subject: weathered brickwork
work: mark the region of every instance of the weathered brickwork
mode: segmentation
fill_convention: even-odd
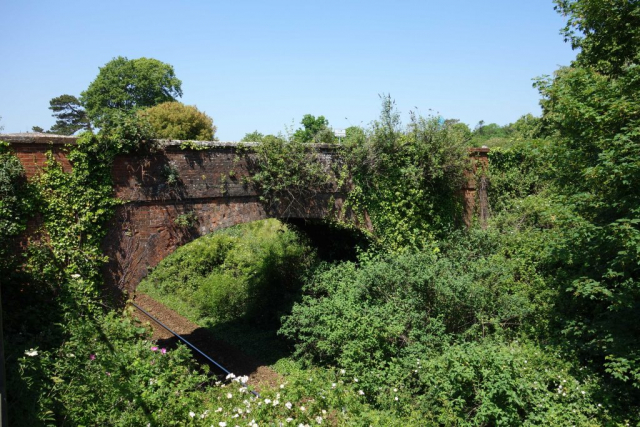
[[[316,219],[346,214],[341,210],[345,197],[335,186],[327,188],[297,209],[285,211],[284,207],[266,208],[254,187],[246,180],[250,175],[247,159],[252,155],[234,143],[209,143],[206,150],[181,149],[179,145],[169,143],[159,152],[143,155],[124,155],[116,157],[112,170],[115,196],[127,202],[118,208],[115,216],[109,225],[103,248],[109,259],[104,271],[106,282],[122,290],[132,291],[149,270],[178,247],[194,239],[219,229],[242,223],[273,217]],[[10,142],[30,178],[44,168],[48,151],[69,171],[73,168],[66,155],[71,144],[75,143],[75,138],[53,136],[45,134],[1,135],[0,139]],[[488,208],[486,201],[486,187],[478,186],[476,176],[469,176],[466,188],[462,189],[465,202],[465,220],[468,224],[476,211],[482,215]],[[335,155],[331,146],[319,145],[320,161],[329,165]],[[472,153],[482,168],[486,168],[487,150],[478,149]]]

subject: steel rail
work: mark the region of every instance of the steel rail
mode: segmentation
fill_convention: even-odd
[[[159,320],[145,310],[134,302],[131,302],[131,304],[162,327],[168,331],[186,345],[206,359],[212,364],[228,375],[235,375],[230,371],[217,362],[198,348],[183,337],[175,332]],[[260,397],[259,393],[252,390],[248,390],[256,397]],[[248,388],[247,384],[241,381],[241,385]]]

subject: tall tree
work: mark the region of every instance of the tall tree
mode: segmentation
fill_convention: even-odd
[[[91,130],[91,125],[86,112],[77,98],[71,95],[64,94],[50,100],[50,105],[49,109],[53,112],[52,115],[57,119],[55,123],[48,132],[63,135],[72,135],[82,129]]]
[[[556,305],[564,324],[563,337],[588,360],[601,363],[601,367],[610,377],[634,386],[623,394],[640,400],[640,346],[637,339],[640,334],[640,186],[640,75],[640,2],[636,0],[556,0],[559,11],[570,17],[564,34],[580,52],[571,66],[558,70],[552,79],[541,79],[538,86],[542,94],[543,121],[556,135],[554,175],[557,183],[557,193],[564,205],[573,207],[577,214],[567,223],[572,245],[558,250],[560,298]]]
[[[317,118],[310,114],[306,114],[300,122],[304,127],[296,130],[293,136],[296,140],[306,143],[320,142],[329,143],[333,142],[334,138],[333,134],[328,127],[329,123],[327,119],[323,116],[318,116]]]
[[[116,57],[101,68],[97,77],[81,95],[81,103],[86,109],[89,117],[96,125],[101,126],[106,122],[113,111],[129,111],[145,107],[150,107],[164,102],[173,101],[182,96],[181,81],[176,77],[172,66],[152,58],[142,58],[129,60],[125,57]]]
[[[600,72],[617,75],[621,72],[624,66],[633,62],[638,63],[638,46],[640,46],[640,8],[638,0],[555,0],[557,10],[568,18],[567,26],[562,30],[566,41],[570,41],[574,49],[580,49],[577,59],[577,64],[593,67]]]

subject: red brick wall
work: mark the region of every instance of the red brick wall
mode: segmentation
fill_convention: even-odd
[[[27,178],[30,179],[41,171],[46,164],[48,151],[52,154],[54,159],[61,164],[64,170],[68,172],[71,170],[71,165],[66,155],[68,150],[66,146],[62,145],[55,145],[38,143],[36,144],[12,144],[13,149],[25,169]]]

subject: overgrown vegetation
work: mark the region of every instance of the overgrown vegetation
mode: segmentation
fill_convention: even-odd
[[[149,127],[135,115],[115,111],[99,134],[85,133],[69,155],[75,167],[70,175],[53,161],[35,181],[26,183],[21,166],[5,145],[0,147],[0,251],[16,240],[32,212],[39,211],[40,239],[32,239],[22,259],[0,258],[4,300],[25,310],[5,312],[11,417],[26,425],[171,425],[326,423],[336,425],[632,425],[640,423],[640,275],[640,109],[638,20],[640,6],[629,1],[557,0],[558,8],[570,18],[564,34],[581,50],[575,63],[536,83],[542,95],[543,117],[526,116],[507,127],[481,125],[472,132],[454,120],[415,117],[403,128],[390,97],[383,97],[382,116],[367,129],[351,128],[339,149],[343,160],[336,170],[327,170],[301,140],[259,135],[253,180],[269,207],[287,213],[332,180],[350,190],[349,207],[371,221],[374,245],[345,260],[336,257],[321,262],[307,239],[290,227],[271,220],[223,230],[181,248],[153,271],[141,288],[197,322],[214,328],[242,320],[280,333],[280,341],[272,336],[264,343],[288,343],[275,366],[285,377],[283,388],[263,390],[261,399],[250,398],[239,381],[224,386],[196,370],[183,348],[166,352],[153,346],[142,327],[106,308],[98,295],[103,257],[99,249],[105,225],[118,201],[111,198],[110,163],[117,153],[148,149]],[[467,230],[459,223],[459,190],[469,166],[466,148],[473,140],[491,145],[489,180],[493,216],[485,228],[474,226]],[[100,400],[88,391],[100,389]]]
[[[411,120],[406,129],[402,128],[398,113],[390,96],[383,96],[381,118],[371,124],[370,129],[350,133],[345,140],[343,152],[347,177],[353,184],[349,196],[349,203],[356,212],[367,212],[380,243],[386,250],[401,251],[412,249],[422,249],[433,245],[435,241],[461,224],[461,200],[459,192],[463,184],[465,170],[470,167],[464,134],[454,124],[442,122],[436,117],[421,117],[411,114]]]
[[[242,320],[255,324],[268,323],[270,327],[292,303],[293,297],[300,286],[301,272],[306,271],[314,262],[314,252],[300,235],[275,219],[271,219],[237,226],[221,230],[182,247],[160,264],[139,286],[139,290],[188,315],[190,319],[202,326],[213,327],[220,324]]]

